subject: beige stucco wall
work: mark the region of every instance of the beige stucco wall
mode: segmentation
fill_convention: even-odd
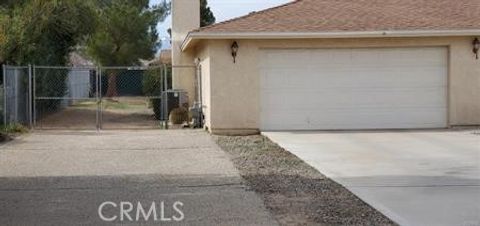
[[[201,92],[202,97],[201,99],[203,108],[203,112],[205,116],[205,126],[210,129],[211,125],[211,110],[212,106],[211,99],[211,83],[210,79],[211,71],[210,73],[211,68],[209,50],[208,45],[199,45],[196,49],[197,56],[200,60],[199,65],[200,63],[200,67],[201,87]]]
[[[195,68],[179,67],[181,66],[190,65],[194,65],[195,56],[191,51],[181,52],[181,45],[190,31],[200,28],[200,0],[172,0],[172,60],[173,70],[172,85],[174,89],[182,89],[186,90],[189,96],[189,101],[191,105],[195,99],[195,86],[190,85],[195,83]]]
[[[203,41],[199,44],[204,47],[195,52],[205,63],[203,76],[209,78],[203,81],[211,86],[204,85],[204,94],[206,113],[209,129],[215,133],[250,133],[258,131],[260,116],[260,94],[259,90],[260,84],[260,50],[266,48],[352,48],[375,47],[403,47],[426,46],[449,46],[449,116],[448,120],[450,126],[461,125],[480,125],[480,60],[476,60],[472,52],[472,44],[473,37],[432,37],[430,38],[378,38],[344,39],[278,40],[237,40],[240,47],[236,65],[232,60],[230,47],[233,40],[215,40]]]

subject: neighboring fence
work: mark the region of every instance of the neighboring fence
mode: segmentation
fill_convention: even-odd
[[[21,66],[22,67],[8,66],[4,65],[3,68],[3,81],[1,93],[2,99],[2,110],[3,124],[5,125],[18,123],[29,126],[32,122],[31,111],[31,89],[28,87],[31,87],[31,67]]]
[[[4,125],[19,123],[32,128],[45,129],[96,129],[168,128],[169,114],[174,108],[183,107],[189,102],[188,94],[194,99],[201,99],[198,95],[200,88],[197,83],[200,76],[198,68],[193,65],[176,66],[166,65],[161,65],[145,67],[69,67],[47,66],[11,66],[3,65],[3,80],[0,86],[0,107]],[[182,90],[172,90],[172,74],[173,70],[195,77],[195,93],[188,93]],[[189,105],[199,108],[191,111],[195,127],[200,127],[202,120],[201,103],[195,101]]]

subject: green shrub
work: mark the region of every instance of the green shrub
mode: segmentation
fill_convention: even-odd
[[[161,104],[161,99],[159,98],[164,90],[164,83],[163,78],[164,68],[157,68],[159,69],[148,70],[144,73],[143,78],[143,89],[144,95],[154,97],[158,97],[150,99],[150,103],[153,109],[156,119],[159,120],[161,119],[161,111],[162,113]],[[170,67],[167,67],[167,88],[169,89],[171,88],[171,84],[172,72]]]
[[[3,87],[5,86],[2,84],[0,84],[0,125],[3,125],[3,121],[4,115],[3,117],[4,109],[4,92],[5,94]]]
[[[0,129],[0,143],[10,141],[17,135],[21,134],[26,133],[29,131],[27,128],[22,125],[17,123],[13,123],[6,126],[2,125]]]
[[[27,133],[29,130],[24,126],[18,123],[13,123],[5,126],[3,126],[2,131],[8,134],[20,134]]]

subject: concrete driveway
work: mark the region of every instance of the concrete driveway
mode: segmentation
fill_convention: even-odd
[[[225,153],[219,149],[208,134],[202,131],[158,131],[143,131],[71,132],[39,132],[23,136],[14,141],[0,146],[0,221],[2,225],[164,225],[277,225],[265,208],[261,199],[253,192],[243,185],[241,178]],[[157,222],[152,213],[147,221],[142,215],[137,218],[140,204],[147,213],[154,202],[156,206]],[[118,217],[111,222],[102,220],[98,212],[100,205],[105,202],[112,202],[102,208],[102,214],[106,218]],[[178,201],[184,206],[175,206],[185,215],[182,220],[176,222],[172,216],[181,217],[173,206]],[[123,207],[128,210],[130,206],[121,202],[133,204],[133,209],[128,213],[132,220],[120,212]]]
[[[446,225],[450,226],[459,225],[466,226],[480,225],[480,134],[470,130],[456,131],[439,131],[362,132],[268,132],[264,134],[326,175],[345,186],[359,197],[401,225]]]

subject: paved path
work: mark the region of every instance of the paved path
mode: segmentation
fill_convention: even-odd
[[[268,137],[305,161],[329,177],[342,184],[362,199],[401,225],[431,225],[466,226],[480,225],[480,133],[468,131],[434,131],[378,132],[275,132],[265,133]]]
[[[123,223],[134,225],[265,225],[277,225],[265,208],[260,198],[244,186],[238,173],[224,152],[217,147],[208,134],[202,131],[153,131],[70,132],[39,132],[23,136],[12,142],[0,146],[0,225],[109,225]],[[147,212],[154,201],[156,205],[157,222],[151,214],[147,221],[140,215],[139,221],[135,221],[139,203]],[[101,212],[107,218],[118,216],[116,220],[111,223],[101,220],[98,210],[101,203],[111,201]],[[133,210],[129,213],[133,221],[124,215],[124,222],[120,218],[121,201],[125,210],[130,208],[127,202],[133,203]],[[173,217],[181,217],[180,213],[173,208],[174,202],[181,202],[184,206],[177,206],[184,215],[183,221],[175,221]]]

